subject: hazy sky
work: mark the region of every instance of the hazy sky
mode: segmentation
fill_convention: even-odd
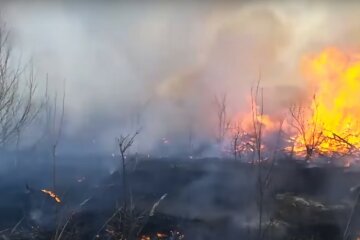
[[[136,118],[143,129],[140,139],[142,149],[150,149],[164,136],[186,136],[189,127],[195,128],[199,136],[206,137],[213,133],[215,114],[213,104],[214,95],[228,94],[230,114],[246,109],[250,85],[257,79],[259,68],[262,74],[262,83],[275,95],[272,99],[276,105],[291,94],[286,90],[280,94],[276,89],[285,89],[290,86],[302,86],[302,79],[298,71],[299,60],[306,54],[331,46],[357,51],[360,43],[360,4],[327,2],[265,2],[257,1],[253,3],[211,2],[182,3],[168,2],[135,3],[102,1],[98,3],[91,3],[87,1],[46,3],[42,1],[10,1],[1,3],[2,17],[11,31],[14,46],[24,59],[33,58],[40,83],[44,81],[47,72],[51,86],[61,88],[63,79],[66,79],[66,136],[75,138],[85,145],[95,141],[99,148],[112,148],[114,137],[137,127]]]

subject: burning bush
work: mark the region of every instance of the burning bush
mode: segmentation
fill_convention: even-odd
[[[345,52],[335,48],[327,48],[321,52],[313,55],[309,55],[303,58],[301,62],[301,71],[305,79],[306,84],[305,88],[307,96],[303,97],[300,101],[290,104],[288,114],[280,130],[283,142],[288,143],[281,147],[287,152],[295,155],[299,157],[303,157],[307,160],[311,159],[313,155],[331,157],[342,157],[350,155],[359,155],[360,141],[360,127],[359,123],[360,113],[360,60],[357,54]],[[242,143],[237,142],[244,136],[250,136],[254,135],[252,126],[254,121],[262,125],[262,135],[269,135],[274,132],[278,131],[278,117],[273,115],[264,113],[261,119],[254,119],[251,113],[238,115],[232,121],[234,128],[230,128],[230,136],[233,140],[232,145],[236,152],[242,152],[244,147]],[[245,146],[251,146],[252,142],[251,139],[245,141]],[[261,148],[266,148],[266,142],[263,142]],[[261,106],[255,106],[256,109]],[[345,165],[350,163],[346,161]],[[241,125],[237,124],[241,121]]]

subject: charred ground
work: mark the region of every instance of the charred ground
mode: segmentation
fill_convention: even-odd
[[[137,224],[141,225],[137,238],[148,239],[257,239],[257,213],[256,168],[251,164],[225,159],[139,159],[129,171],[133,216],[140,216]],[[63,202],[59,203],[39,190],[51,188],[51,164],[46,165],[40,157],[31,162],[22,161],[20,167],[6,166],[7,170],[1,174],[0,190],[3,194],[0,201],[0,219],[1,233],[4,239],[51,239],[59,226],[59,221],[69,222],[60,239],[122,239],[114,235],[120,227],[116,217],[107,222],[119,205],[122,191],[121,174],[117,171],[109,171],[109,164],[115,159],[98,156],[93,157],[64,157],[58,166],[58,184],[56,192]],[[355,169],[331,166],[310,167],[302,162],[285,160],[277,162],[272,171],[271,186],[265,197],[266,220],[263,225],[267,228],[267,239],[342,239],[356,195],[356,190],[350,191],[358,182],[360,175]],[[165,194],[153,214],[148,214],[154,205]],[[356,236],[356,229],[352,222],[351,233]],[[120,218],[128,214],[119,212]]]

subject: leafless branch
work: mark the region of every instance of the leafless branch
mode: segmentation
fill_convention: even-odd
[[[122,171],[123,191],[123,200],[124,208],[126,211],[127,203],[127,195],[128,187],[127,180],[126,161],[126,154],[128,150],[132,145],[133,144],[136,137],[139,133],[139,131],[136,131],[135,133],[131,135],[129,134],[125,136],[120,136],[118,139],[118,143],[120,154],[122,167]]]
[[[296,104],[292,104],[289,109],[290,114],[293,121],[289,121],[292,126],[298,133],[301,138],[305,148],[306,152],[305,160],[309,160],[311,158],[315,151],[318,151],[319,146],[326,140],[326,136],[324,134],[324,130],[323,123],[320,121],[318,108],[318,104],[316,100],[316,95],[314,95],[312,101],[313,105],[309,108],[305,107],[301,102]]]
[[[33,66],[31,63],[29,67],[23,67],[19,64],[14,66],[14,62],[15,60],[13,56],[12,49],[9,39],[9,32],[4,24],[0,24],[0,29],[0,144],[4,146],[7,143],[12,142],[15,138],[17,146],[19,144],[21,132],[33,121],[41,109],[39,105],[35,103],[34,97],[37,91],[36,79]]]
[[[217,117],[218,125],[217,142],[219,143],[223,142],[225,136],[230,125],[230,122],[227,115],[227,95],[225,94],[223,94],[221,98],[215,96],[215,101]]]

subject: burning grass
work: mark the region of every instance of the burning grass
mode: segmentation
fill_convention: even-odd
[[[62,202],[59,196],[58,196],[53,192],[49,190],[44,189],[42,190],[41,191],[49,196],[53,199],[58,203],[61,203]]]
[[[47,204],[39,204],[44,213],[35,222],[29,215],[19,224],[14,223],[0,234],[0,240],[2,234],[11,240],[44,239],[53,239],[57,230],[62,240],[77,239],[104,239],[130,239],[123,236],[130,234],[135,239],[159,239],[163,240],[178,239],[256,239],[246,236],[248,230],[253,237],[256,229],[250,222],[246,225],[243,218],[244,210],[250,208],[254,204],[251,190],[253,186],[250,182],[255,173],[253,165],[245,164],[238,161],[200,160],[187,160],[178,162],[175,170],[168,161],[146,161],[140,162],[136,171],[129,173],[133,183],[133,190],[139,198],[135,198],[136,207],[130,208],[130,203],[126,212],[123,208],[117,210],[111,205],[119,199],[119,184],[111,188],[107,187],[109,182],[117,183],[122,175],[113,175],[104,181],[75,199],[70,198],[76,192],[83,191],[84,185],[90,184],[89,177],[80,185],[75,177],[71,184],[80,187],[75,191],[63,196],[61,205],[51,197],[40,190],[32,189],[29,194],[35,199],[31,202]],[[332,212],[343,211],[338,208],[334,209],[323,200],[316,197],[305,197],[313,192],[319,193],[319,188],[326,187],[320,184],[327,181],[325,177],[332,170],[331,174],[339,183],[344,182],[344,178],[352,181],[338,187],[344,190],[343,197],[348,193],[348,187],[357,181],[359,174],[344,172],[342,168],[307,168],[303,165],[291,167],[284,164],[274,166],[273,186],[279,186],[269,193],[277,192],[286,193],[296,190],[299,194],[293,195],[285,194],[280,202],[279,212],[272,208],[270,214],[274,221],[271,231],[278,232],[280,228],[284,228],[300,239],[304,239],[301,231],[306,231],[310,237],[322,229],[316,227],[316,221],[327,223],[331,220]],[[58,220],[53,228],[48,228],[42,222],[54,219],[46,216],[55,213],[54,207],[58,210]],[[212,165],[218,170],[211,173],[204,165]],[[231,218],[235,215],[241,217],[241,223],[236,222]],[[277,195],[271,195],[266,200],[270,207],[272,199]],[[113,202],[104,200],[108,196],[113,196]],[[63,192],[64,187],[59,186],[58,191]],[[152,174],[157,174],[158,178],[151,178]],[[281,220],[286,224],[274,224]],[[341,203],[340,197],[333,202]],[[264,228],[268,221],[264,219]],[[158,204],[158,209],[151,211]],[[164,192],[169,194],[162,198]],[[276,239],[292,239],[290,238],[272,238]],[[96,232],[103,226],[102,231]],[[30,207],[29,212],[35,210]],[[177,211],[172,215],[170,211]],[[318,237],[313,239],[326,239]],[[16,224],[15,230],[11,232]],[[243,179],[244,174],[248,175]],[[74,176],[80,174],[76,172]]]
[[[360,59],[358,54],[334,48],[327,48],[318,53],[306,55],[301,61],[300,68],[305,82],[304,93],[302,97],[291,104],[285,115],[281,117],[265,113],[255,117],[250,113],[240,114],[231,120],[229,130],[232,141],[232,150],[237,154],[250,155],[254,152],[255,136],[253,126],[255,122],[262,125],[262,137],[266,138],[276,132],[281,131],[281,150],[288,154],[307,159],[319,157],[326,157],[336,159],[341,159],[348,156],[356,157],[360,156],[360,84]],[[260,147],[264,152],[273,150],[264,140]],[[256,99],[252,99],[254,107],[253,111],[258,111],[263,107],[258,104]],[[343,163],[349,165],[349,158]]]

